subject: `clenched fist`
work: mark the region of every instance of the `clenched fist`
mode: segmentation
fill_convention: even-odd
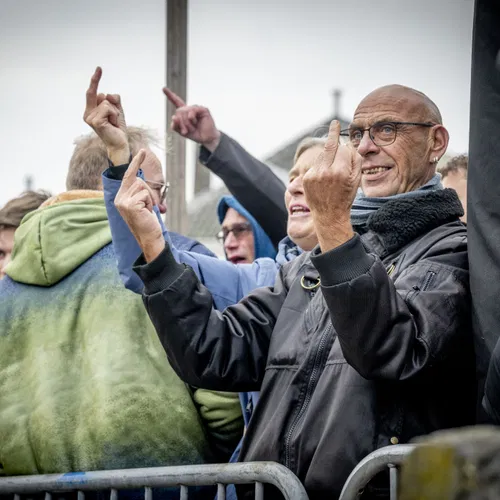
[[[146,155],[144,150],[140,150],[138,154],[134,157],[123,178],[121,186],[115,199],[115,206],[130,229],[142,250],[147,262],[154,260],[164,249],[165,243],[159,221],[153,209],[154,205],[154,196],[149,186],[141,179],[137,175],[138,171],[141,167]]]
[[[351,145],[339,145],[340,124],[336,120],[331,123],[327,141],[323,151],[316,162],[305,175],[303,181],[304,190],[307,202],[312,214],[321,249],[325,252],[341,245],[353,237],[354,233],[350,220],[350,211],[360,184],[361,176],[361,157]]]

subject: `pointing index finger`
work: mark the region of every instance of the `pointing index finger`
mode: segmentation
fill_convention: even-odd
[[[135,179],[140,168],[144,160],[145,156],[145,150],[141,149],[133,159],[126,172],[123,178],[122,182],[122,186],[129,187],[134,183]]]
[[[102,69],[98,66],[95,71],[91,79],[89,88],[86,93],[86,106],[85,115],[89,114],[91,111],[97,107],[97,93],[98,87],[102,74]]]
[[[177,108],[185,106],[185,103],[181,97],[180,97],[167,87],[164,87],[163,90],[164,93],[167,97],[170,102]]]

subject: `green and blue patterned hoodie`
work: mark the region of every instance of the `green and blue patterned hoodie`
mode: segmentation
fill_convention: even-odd
[[[33,474],[201,463],[228,458],[214,455],[215,441],[228,451],[232,450],[241,436],[242,428],[241,412],[237,395],[189,389],[175,374],[168,361],[139,296],[124,288],[118,275],[104,201],[98,192],[70,192],[53,203],[26,216],[16,233],[12,259],[7,269],[7,277],[0,281],[0,463],[5,475]]]

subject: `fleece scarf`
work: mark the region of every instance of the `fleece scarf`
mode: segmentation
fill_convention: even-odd
[[[354,228],[365,228],[369,218],[373,214],[381,207],[390,201],[412,199],[417,199],[432,191],[442,190],[441,177],[439,174],[435,174],[430,181],[416,190],[387,197],[379,197],[377,198],[364,196],[360,189],[351,209],[351,222]]]

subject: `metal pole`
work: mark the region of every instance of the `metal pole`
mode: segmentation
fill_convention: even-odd
[[[187,92],[186,70],[187,66],[187,16],[188,0],[166,0],[167,44],[167,56],[166,83],[168,87],[185,100]],[[167,100],[166,118],[167,130],[167,149],[166,153],[167,177],[171,185],[168,208],[168,225],[170,229],[183,234],[187,232],[188,224],[186,208],[185,183],[185,140],[179,135],[169,130],[171,117],[175,111],[174,106]]]

